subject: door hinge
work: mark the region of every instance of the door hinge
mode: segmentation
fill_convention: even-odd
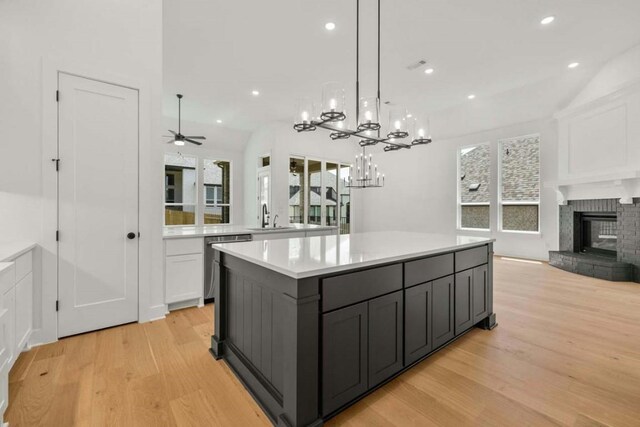
[[[59,171],[60,159],[56,158],[51,159],[53,163],[54,161],[55,163],[55,167],[57,172]]]
[[[56,241],[59,241],[59,230],[56,230]]]
[[[57,299],[55,305],[56,312],[60,311],[59,310],[59,302]]]
[[[59,90],[56,90],[56,102],[59,102]]]

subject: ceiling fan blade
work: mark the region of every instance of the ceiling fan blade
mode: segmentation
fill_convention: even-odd
[[[207,138],[203,136],[185,136],[185,138],[196,139],[200,139],[204,140]]]
[[[172,130],[167,130],[174,135],[178,135],[177,134],[176,132]]]
[[[202,143],[198,141],[193,140],[189,138],[186,138],[185,136],[185,140],[191,143],[198,145],[202,145]]]

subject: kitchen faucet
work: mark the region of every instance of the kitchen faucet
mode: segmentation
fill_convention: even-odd
[[[277,227],[277,223],[278,215],[277,213],[274,217],[273,223],[273,227],[275,228]]]
[[[269,224],[269,213],[267,209],[267,205],[263,203],[262,208],[262,228],[266,228]]]

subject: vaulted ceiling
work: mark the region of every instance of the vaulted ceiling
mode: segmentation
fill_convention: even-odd
[[[528,98],[538,103],[531,114],[550,114],[568,102],[604,62],[640,42],[640,2],[636,0],[404,0],[400,1],[382,0],[382,100],[407,106],[414,113],[432,113],[454,108],[467,108],[471,104],[490,106],[489,98],[506,105],[525,105]],[[354,100],[355,68],[355,0],[225,0],[164,0],[164,114],[171,117],[177,116],[174,93],[184,93],[183,118],[194,121],[214,124],[248,131],[273,120],[293,120],[296,98],[307,95],[320,99],[321,84],[328,81],[342,81],[347,89],[349,99]],[[375,94],[375,0],[361,0],[361,95]],[[406,66],[423,59],[436,71],[429,76],[424,73],[425,66],[411,72]],[[541,26],[540,19],[552,14],[557,18],[551,25]],[[329,32],[324,28],[325,22],[335,22],[336,30]],[[580,67],[569,71],[567,64],[580,61]],[[466,98],[471,92],[477,96],[472,102]],[[253,89],[261,91],[259,96],[252,96]]]

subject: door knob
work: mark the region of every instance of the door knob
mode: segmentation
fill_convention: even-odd
[[[137,236],[136,235],[134,232],[130,232],[127,234],[127,238],[129,239],[133,239]]]

